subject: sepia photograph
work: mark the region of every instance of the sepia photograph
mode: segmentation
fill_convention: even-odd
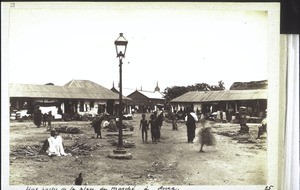
[[[2,60],[3,116],[1,132],[2,141],[1,176],[6,189],[40,190],[139,189],[155,189],[159,190],[176,189],[280,189],[282,173],[281,160],[283,148],[284,114],[285,68],[280,57],[279,18],[280,7],[278,3],[261,3],[139,2],[7,2],[1,4],[3,22],[1,28],[4,32],[2,46],[5,56]]]

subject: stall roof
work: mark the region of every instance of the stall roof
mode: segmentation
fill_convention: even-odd
[[[79,86],[73,85],[67,85],[77,83],[74,79],[72,83],[72,81],[63,86],[47,85],[23,84],[9,84],[9,96],[12,97],[40,98],[48,98],[71,99],[90,99],[115,100],[119,99],[119,95],[102,86],[87,80],[83,81],[78,81]],[[127,97],[122,97],[125,99],[130,99]],[[86,83],[86,85],[83,84]]]
[[[258,89],[254,90],[234,90],[214,91],[194,91],[188,92],[172,100],[171,99],[171,103],[182,103],[187,102],[185,103],[199,102],[197,103],[204,102],[211,102],[224,101],[245,100],[252,100],[267,99],[267,89]]]

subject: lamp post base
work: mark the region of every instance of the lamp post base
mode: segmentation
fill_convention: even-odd
[[[113,153],[111,153],[107,156],[110,158],[119,159],[132,159],[132,157],[131,153],[127,153],[126,149],[117,149],[113,150]]]

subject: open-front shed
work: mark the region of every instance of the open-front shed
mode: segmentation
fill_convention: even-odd
[[[239,107],[244,106],[247,108],[247,112],[250,116],[255,117],[260,117],[267,108],[267,101],[268,93],[267,89],[256,89],[254,90],[235,90],[213,91],[194,91],[188,92],[172,100],[171,101],[172,108],[175,110],[185,110],[186,107],[193,107],[194,111],[198,113],[203,113],[203,114],[216,112],[221,111],[226,112],[229,114],[234,114],[238,111]]]
[[[97,114],[101,113],[106,112],[113,115],[117,114],[117,110],[116,105],[119,99],[119,94],[115,93],[108,89],[98,84],[88,80],[72,80],[63,86],[47,85],[23,84],[9,84],[9,90],[10,104],[11,110],[20,110],[27,109],[28,113],[32,113],[35,106],[37,105],[42,108],[49,107],[53,107],[57,108],[58,114],[66,114],[64,113],[72,114],[76,113],[81,114]],[[123,96],[123,100],[130,100],[130,98]]]

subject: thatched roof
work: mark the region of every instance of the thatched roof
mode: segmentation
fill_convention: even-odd
[[[211,102],[226,101],[247,100],[256,100],[267,99],[267,90],[263,89],[258,89],[260,90],[234,90],[214,91],[194,91],[188,92],[172,100],[171,99],[171,103],[192,103]]]
[[[243,90],[260,89],[267,89],[268,87],[268,80],[261,80],[263,81],[259,81],[243,82],[235,82],[231,85],[230,90]]]

